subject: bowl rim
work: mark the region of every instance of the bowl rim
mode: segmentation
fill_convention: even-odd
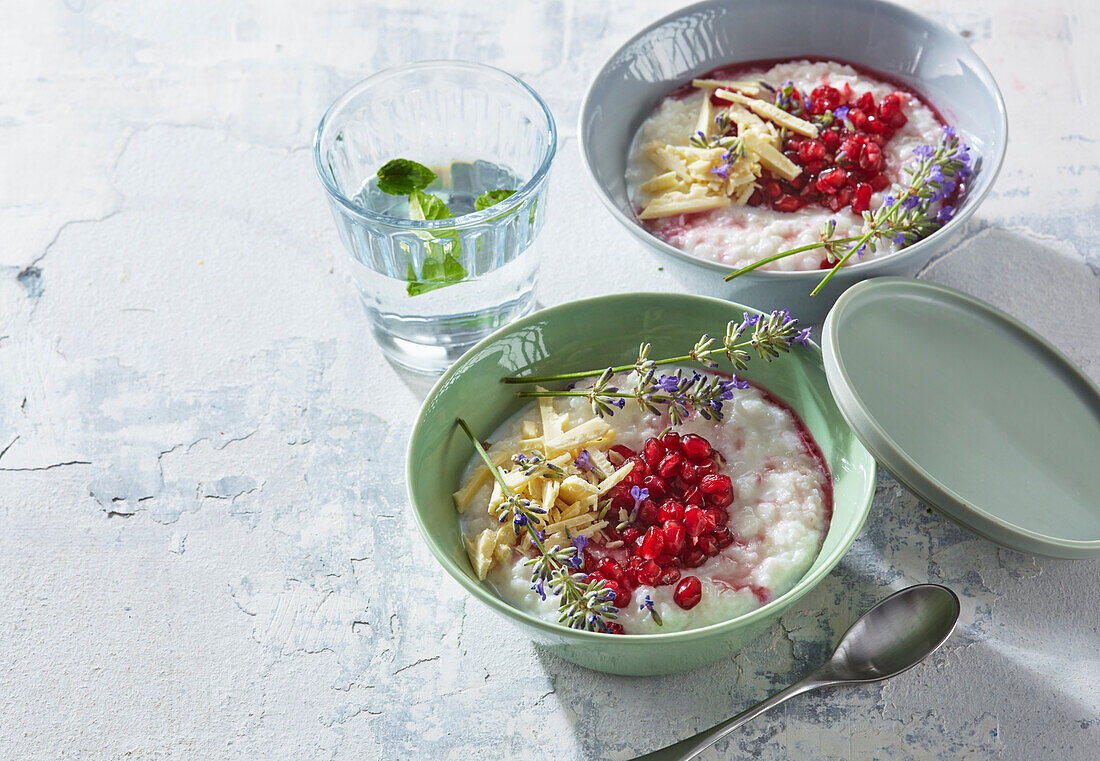
[[[518,328],[591,303],[625,301],[641,298],[697,301],[718,309],[763,314],[760,310],[723,299],[680,293],[630,292],[591,297],[567,302],[539,310],[495,331],[467,351],[439,378],[425,397],[414,421],[406,450],[405,473],[406,493],[421,537],[438,563],[469,593],[505,617],[558,637],[572,637],[594,643],[613,643],[632,646],[707,638],[740,628],[757,621],[768,620],[800,599],[830,574],[846,553],[865,525],[874,498],[878,464],[853,431],[853,441],[866,455],[868,488],[863,498],[854,507],[856,520],[819,567],[808,570],[791,589],[760,607],[739,616],[697,628],[665,633],[620,635],[574,629],[538,617],[510,605],[484,583],[471,579],[442,549],[429,531],[413,494],[412,475],[415,471],[413,453],[421,437],[425,413],[432,400],[462,372],[464,363],[489,344]],[[824,372],[823,352],[818,342],[810,341],[809,347],[814,364]],[[814,559],[815,567],[822,556],[820,552]]]
[[[600,200],[616,220],[625,227],[639,240],[654,250],[707,269],[729,273],[738,269],[729,265],[696,257],[657,238],[618,208],[595,173],[584,135],[583,127],[594,104],[594,90],[597,82],[606,71],[610,63],[641,38],[662,26],[705,7],[728,5],[739,0],[701,0],[665,15],[642,29],[617,48],[607,59],[592,79],[586,89],[578,116],[577,129],[579,149],[585,171]],[[982,154],[982,175],[989,174],[989,181],[975,193],[968,192],[961,206],[947,223],[923,239],[895,253],[845,266],[837,275],[871,276],[887,263],[891,265],[920,257],[937,237],[942,240],[954,233],[970,218],[992,189],[1003,166],[1009,135],[1009,126],[1003,94],[986,64],[969,46],[976,65],[972,69],[993,96],[1004,137],[997,151],[988,156]],[[887,0],[847,0],[854,3],[886,8],[902,17],[909,24],[924,24],[943,34],[955,37],[965,45],[965,40],[940,22]],[[778,280],[820,279],[821,270],[758,270],[743,273],[739,279],[765,281]],[[864,65],[853,58],[852,63]],[[990,166],[983,165],[988,157]]]
[[[497,67],[478,62],[459,59],[427,59],[378,70],[345,90],[328,106],[314,131],[312,145],[312,155],[314,168],[329,198],[340,205],[344,213],[368,223],[401,229],[420,230],[456,229],[475,225],[517,209],[536,193],[547,178],[557,152],[558,135],[556,121],[548,104],[533,88],[520,78]],[[513,195],[485,209],[450,218],[437,220],[409,220],[382,214],[356,205],[337,187],[325,170],[321,153],[322,137],[332,118],[366,87],[386,78],[411,72],[444,68],[461,69],[506,80],[517,85],[531,97],[546,119],[546,129],[542,133],[546,138],[546,151],[534,173]]]

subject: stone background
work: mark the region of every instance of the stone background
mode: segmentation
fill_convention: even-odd
[[[539,296],[544,305],[615,290],[666,289],[721,293],[713,278],[662,265],[605,215],[580,167],[574,128],[580,95],[599,65],[627,36],[669,10],[668,2],[493,1],[389,2],[94,2],[0,3],[0,578],[0,757],[7,759],[627,759],[724,718],[811,669],[858,613],[892,589],[927,579],[949,584],[964,599],[964,627],[945,649],[924,666],[884,685],[805,697],[753,723],[707,759],[1096,759],[1100,753],[1099,562],[1038,559],[997,548],[945,521],[883,475],[868,527],[835,573],[768,634],[729,663],[665,678],[633,679],[590,673],[541,652],[446,579],[423,547],[404,502],[402,453],[425,383],[394,372],[371,340],[310,160],[311,133],[326,105],[343,90],[377,68],[420,58],[461,57],[495,64],[524,77],[550,101],[561,130]],[[1100,14],[1089,1],[907,2],[967,36],[998,78],[1009,104],[1012,141],[1003,173],[960,246],[929,266],[923,276],[976,294],[1025,319],[1100,378],[1100,280],[1096,69]]]

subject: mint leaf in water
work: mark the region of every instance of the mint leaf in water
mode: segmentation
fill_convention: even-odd
[[[409,195],[409,215],[411,220],[435,220],[452,218],[452,214],[445,204],[440,198],[417,189],[412,191]]]
[[[430,255],[425,258],[419,276],[411,262],[406,267],[407,291],[409,296],[416,296],[443,287],[463,281],[468,277],[468,273],[452,252],[460,251],[458,243],[456,239],[446,250],[438,244],[434,243],[429,244]]]
[[[378,180],[377,185],[378,189],[385,193],[392,195],[408,195],[426,187],[436,178],[436,174],[428,168],[414,161],[399,158],[391,160],[378,170],[377,176]]]
[[[499,189],[483,192],[475,201],[475,211],[481,211],[497,203],[506,199],[515,193],[515,190]]]

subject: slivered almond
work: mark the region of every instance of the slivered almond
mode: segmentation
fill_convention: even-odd
[[[757,82],[732,80],[722,80],[714,79],[698,78],[692,80],[692,85],[697,88],[706,89],[722,89],[738,91],[750,95],[756,95],[760,92],[761,88]]]
[[[476,494],[492,475],[486,465],[479,465],[473,471],[470,476],[460,489],[453,494],[457,512],[462,513],[468,508],[471,501]],[[490,452],[490,460],[498,467],[503,465],[510,460],[510,454],[501,450],[494,453]]]
[[[746,106],[759,116],[808,137],[816,138],[818,134],[817,127],[810,123],[779,108],[773,104],[760,99],[748,97],[740,93],[720,88],[715,91],[716,96],[725,100],[742,104]]]
[[[746,149],[755,154],[761,163],[772,172],[781,176],[788,180],[792,179],[801,173],[801,168],[789,159],[773,146],[755,134],[747,133],[743,139]]]

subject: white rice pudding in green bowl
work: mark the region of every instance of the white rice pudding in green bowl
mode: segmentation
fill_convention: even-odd
[[[671,430],[667,413],[652,414],[631,403],[602,418],[595,415],[587,397],[543,398],[526,405],[490,436],[487,452],[509,486],[547,508],[539,527],[545,547],[574,545],[579,548],[577,572],[605,582],[614,592],[618,616],[608,631],[630,635],[699,628],[747,613],[787,592],[804,576],[819,552],[832,512],[832,481],[817,443],[792,409],[763,389],[731,378],[723,419],[706,419],[695,411]],[[503,491],[477,456],[466,469],[463,488],[455,495],[463,537],[475,572],[512,606],[547,620],[558,621],[559,601],[550,586],[532,582],[531,560],[538,555],[527,533],[497,519]],[[622,377],[611,382],[631,388],[631,380]]]

